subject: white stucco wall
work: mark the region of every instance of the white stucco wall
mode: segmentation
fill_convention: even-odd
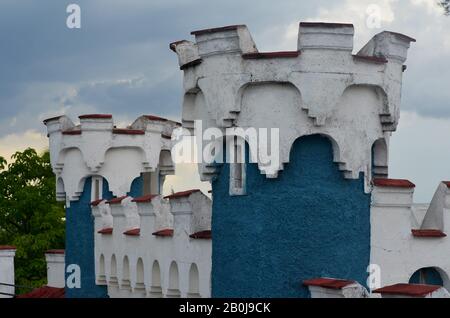
[[[11,246],[0,246],[0,283],[6,284],[13,285],[15,284],[14,263],[14,259],[16,251],[15,247]],[[15,286],[8,286],[0,285],[0,292],[12,295],[16,294],[15,293]],[[11,298],[12,296],[0,294],[0,298]]]

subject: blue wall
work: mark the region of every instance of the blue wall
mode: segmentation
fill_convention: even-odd
[[[84,189],[79,201],[75,201],[71,202],[71,207],[66,209],[66,255],[65,257],[66,267],[71,264],[76,264],[80,266],[81,272],[81,289],[70,289],[66,287],[65,294],[67,298],[100,298],[107,297],[107,290],[106,286],[96,286],[95,281],[94,236],[94,219],[92,215],[90,203],[91,203],[91,191],[92,181],[89,177],[85,183]],[[129,195],[136,197],[141,195],[142,191],[142,178],[140,177],[133,181]],[[103,184],[103,199],[108,200],[114,197],[109,190],[108,182],[104,179]],[[68,275],[66,272],[66,280]]]
[[[309,290],[302,285],[303,280],[319,277],[331,277],[356,280],[365,286],[370,252],[370,195],[364,193],[363,176],[356,180],[346,180],[332,161],[332,149],[329,140],[317,135],[299,138],[293,145],[290,161],[276,179],[268,179],[260,173],[256,164],[247,164],[247,196],[229,196],[229,164],[222,165],[219,177],[213,183],[213,206],[212,229],[213,238],[212,275],[212,297],[309,297]]]

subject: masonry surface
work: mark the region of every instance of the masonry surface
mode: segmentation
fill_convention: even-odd
[[[267,179],[260,172],[256,164],[247,164],[247,196],[228,196],[228,185],[229,165],[224,165],[217,180],[213,184],[214,198],[222,198],[213,202],[213,220],[212,224],[213,242],[212,293],[213,297],[309,297],[308,288],[301,285],[302,281],[312,277],[336,277],[352,279],[365,284],[370,251],[370,225],[369,221],[370,195],[365,194],[362,178],[355,180],[344,179],[333,161],[331,145],[327,138],[315,135],[301,138],[294,143],[290,162],[277,179]]]

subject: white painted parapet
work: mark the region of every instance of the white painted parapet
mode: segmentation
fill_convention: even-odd
[[[433,268],[440,274],[445,288],[450,289],[450,260],[448,256],[450,249],[450,240],[447,235],[450,230],[450,216],[449,212],[450,192],[448,188],[449,182],[440,183],[430,204],[413,204],[414,184],[407,180],[385,179],[374,179],[373,185],[371,209],[371,264],[379,265],[380,273],[380,285],[385,286],[400,283],[408,283],[412,275],[417,271],[424,268]]]
[[[16,251],[16,247],[12,246],[8,246],[4,245],[5,246],[0,246],[0,293],[4,293],[5,294],[0,294],[0,298],[12,298],[15,293],[15,289],[14,284],[15,284],[14,263],[14,259]],[[2,284],[7,284],[5,285],[1,285]]]
[[[386,177],[389,137],[398,125],[402,76],[407,50],[414,39],[392,32],[382,32],[376,35],[356,55],[352,55],[354,27],[350,24],[300,22],[297,51],[284,52],[258,52],[246,25],[239,25],[194,31],[195,43],[186,40],[174,42],[169,47],[178,54],[180,66],[184,73],[183,128],[194,129],[194,120],[202,120],[203,130],[212,126],[224,130],[229,127],[279,128],[280,138],[280,167],[263,166],[258,158],[259,169],[268,177],[275,177],[288,161],[292,144],[299,137],[312,134],[326,135],[332,141],[335,161],[346,178],[358,179],[360,171],[366,175],[366,192],[370,191],[370,184],[372,164],[372,146],[375,153],[375,174]],[[199,165],[202,180],[210,180],[217,174],[213,166],[204,163]],[[263,146],[256,149],[250,144],[251,152],[262,156]]]
[[[60,288],[65,288],[65,250],[48,250],[45,254],[47,265],[47,286],[51,287]]]
[[[164,198],[159,195],[147,195],[139,198],[121,197],[107,201],[99,200],[92,203],[92,212],[95,224],[95,240],[96,280],[98,285],[107,285],[109,297],[210,297],[211,251],[211,200],[197,189],[172,194]]]
[[[358,283],[354,281],[338,279],[330,278],[317,278],[304,281],[303,284],[308,287],[311,294],[311,298],[368,298],[369,296],[368,292],[363,286]]]
[[[57,198],[68,203],[78,200],[83,190],[86,177],[99,176],[104,178],[108,181],[110,190],[117,197],[124,196],[130,189],[133,180],[145,172],[154,172],[160,169],[160,173],[163,177],[174,172],[170,154],[172,146],[171,134],[174,128],[179,127],[178,123],[160,117],[148,115],[139,117],[130,127],[122,129],[116,128],[111,115],[97,114],[79,116],[80,124],[76,125],[66,116],[56,117],[43,121],[47,127],[50,145],[51,164],[57,179]]]

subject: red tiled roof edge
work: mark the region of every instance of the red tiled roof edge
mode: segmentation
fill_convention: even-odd
[[[416,184],[414,184],[408,180],[404,179],[393,179],[381,178],[377,178],[372,180],[373,185],[379,187],[389,187],[408,188],[414,188]]]
[[[175,193],[164,197],[166,199],[170,199],[184,197],[191,195],[193,193],[198,192],[201,190],[199,189],[191,189],[193,190],[188,190]]]
[[[333,289],[340,289],[347,286],[355,283],[355,281],[339,279],[329,278],[314,278],[316,279],[311,279],[303,281],[303,285],[308,286],[314,286]]]
[[[204,230],[206,231],[201,231],[194,233],[188,236],[191,238],[194,239],[210,239],[212,238],[212,234],[211,230]]]
[[[59,120],[62,116],[63,118],[63,115],[59,115],[61,116],[56,116],[49,118],[43,120],[43,123],[46,124],[51,121]]]
[[[318,22],[301,22],[298,24],[302,27],[314,27],[333,28],[354,27],[353,24],[347,23],[336,23]]]
[[[297,57],[301,55],[301,51],[279,51],[277,52],[260,52],[248,53],[242,54],[243,59],[259,59],[278,58],[293,58]]]
[[[238,25],[231,25],[220,27],[214,28],[210,28],[192,31],[191,34],[192,35],[200,35],[212,33],[230,31],[235,30],[240,27],[246,27],[246,25],[242,24]]]
[[[104,199],[100,199],[93,201],[89,204],[92,206],[97,206],[102,202],[106,200]]]
[[[140,228],[134,228],[136,229],[131,229],[124,232],[123,233],[124,235],[133,236],[139,236],[140,234]]]
[[[10,245],[0,245],[0,250],[15,250],[17,249],[16,246]]]
[[[132,200],[132,202],[140,203],[151,202],[153,198],[157,197],[159,195],[144,195],[146,196],[137,197]]]
[[[111,227],[107,228],[104,228],[98,231],[97,233],[101,234],[105,234],[108,235],[113,233],[113,228]]]
[[[157,231],[153,233],[152,234],[152,235],[162,237],[172,237],[173,235],[174,230],[172,229],[165,229]]]
[[[85,115],[81,115],[80,114],[79,119],[112,119],[112,115],[110,114],[86,114]]]
[[[136,129],[120,128],[114,128],[112,132],[114,133],[112,134],[127,135],[145,135],[145,131],[143,130]]]
[[[46,286],[42,286],[44,287],[37,288],[28,293],[19,295],[15,298],[64,298],[65,296],[65,289],[63,288],[59,288]]]
[[[44,253],[47,254],[65,254],[65,250],[63,249],[49,249],[51,250],[48,250]]]
[[[404,284],[400,283],[380,288],[373,291],[374,293],[378,293],[396,295],[403,295],[415,297],[422,297],[442,287],[441,286],[435,285],[410,284]]]
[[[444,237],[448,236],[445,233],[440,230],[436,229],[412,229],[411,231],[413,236],[418,237],[433,237],[435,238]]]
[[[124,199],[128,197],[129,196],[121,196],[123,197],[114,198],[106,202],[108,204],[120,204]]]

